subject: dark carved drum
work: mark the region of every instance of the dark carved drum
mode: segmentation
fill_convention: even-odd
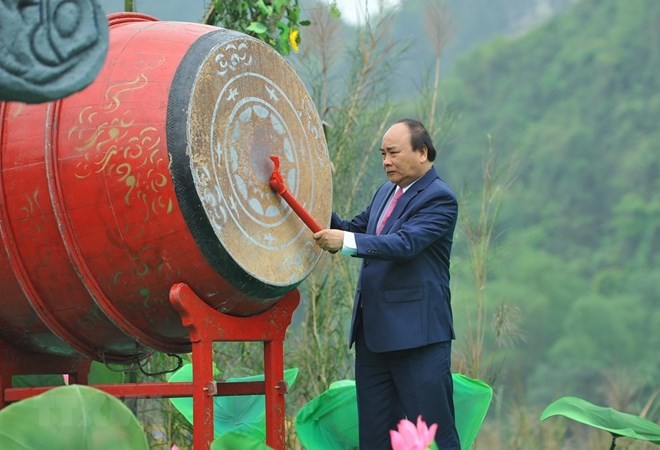
[[[250,316],[267,310],[307,277],[321,257],[309,231],[283,200],[270,190],[268,182],[273,169],[270,155],[278,155],[287,187],[318,222],[327,226],[330,217],[332,184],[326,142],[316,108],[294,70],[268,45],[240,33],[199,24],[161,21],[139,14],[109,15],[110,43],[106,63],[94,82],[82,92],[48,104],[0,103],[0,254],[0,338],[26,351],[63,355],[81,354],[92,359],[117,362],[133,360],[151,351],[188,352],[188,335],[168,300],[170,286],[185,281],[208,305],[233,316]]]

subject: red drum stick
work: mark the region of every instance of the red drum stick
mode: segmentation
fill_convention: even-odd
[[[274,169],[269,181],[270,187],[287,202],[294,211],[307,226],[311,231],[315,233],[322,230],[322,228],[307,211],[288,190],[284,183],[283,177],[279,171],[279,166],[280,164],[278,156],[270,156],[270,158],[274,164]]]

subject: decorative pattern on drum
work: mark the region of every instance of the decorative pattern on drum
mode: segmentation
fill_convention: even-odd
[[[190,75],[184,64],[194,65],[197,69],[189,86],[182,86],[185,93],[169,101],[187,99],[186,157],[181,160],[189,165],[190,176],[186,181],[194,186],[196,198],[185,194],[178,178],[179,170],[173,165],[177,193],[186,219],[206,256],[219,272],[226,276],[227,265],[235,265],[228,279],[243,278],[247,281],[280,287],[297,285],[308,275],[317,263],[321,253],[311,237],[311,233],[283,200],[269,188],[269,180],[272,170],[271,155],[278,155],[281,162],[280,169],[288,188],[320,223],[328,223],[332,204],[331,175],[326,143],[320,119],[304,86],[291,67],[272,49],[262,42],[239,33],[224,30],[204,35],[190,50],[179,71]],[[213,248],[211,233],[222,249]],[[217,252],[225,254],[228,258],[218,258]],[[190,207],[191,200],[197,207]],[[203,221],[207,226],[198,226]]]

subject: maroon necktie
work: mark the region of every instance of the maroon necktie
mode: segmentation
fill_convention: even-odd
[[[383,214],[377,228],[377,235],[379,235],[390,216],[403,193],[403,188],[397,187],[395,192],[386,210]]]

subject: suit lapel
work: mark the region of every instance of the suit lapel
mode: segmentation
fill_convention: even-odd
[[[437,174],[433,166],[429,171],[419,179],[402,195],[387,222],[383,228],[381,234],[384,234],[388,232],[392,225],[401,215],[406,208],[408,204],[418,193],[422,191],[427,187],[437,178]],[[380,208],[378,217],[379,217],[390,196],[388,195]],[[393,187],[389,192],[391,194],[396,186],[393,185]]]
[[[376,234],[376,230],[379,219],[383,213],[388,201],[391,197],[396,187],[397,186],[390,182],[383,185],[374,198],[373,204],[369,220],[368,231],[372,234]]]

